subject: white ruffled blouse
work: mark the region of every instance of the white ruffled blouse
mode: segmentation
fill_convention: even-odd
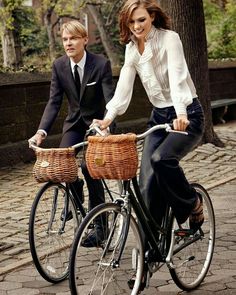
[[[113,97],[106,106],[107,112],[105,118],[113,119],[118,115],[122,115],[127,109],[131,100],[136,73],[139,75],[148,97],[153,106],[160,108],[174,106],[177,114],[186,114],[186,109],[188,105],[192,103],[193,98],[197,96],[195,88],[189,73],[185,59],[181,40],[176,32],[170,30],[156,29],[153,25],[150,31],[146,38],[145,47],[143,54],[139,53],[137,45],[134,39],[126,45],[125,57],[125,61],[121,70],[115,93]]]

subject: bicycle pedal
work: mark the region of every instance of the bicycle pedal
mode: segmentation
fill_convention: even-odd
[[[176,230],[175,231],[175,235],[181,237],[188,237],[192,235],[193,235],[193,230],[191,229],[178,229]]]

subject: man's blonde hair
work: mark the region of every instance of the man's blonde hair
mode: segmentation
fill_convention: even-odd
[[[71,20],[73,21],[69,21],[65,23],[64,22],[61,28],[61,35],[65,30],[68,33],[73,34],[71,35],[78,36],[84,38],[84,37],[88,37],[88,33],[86,29],[80,22],[76,20]]]

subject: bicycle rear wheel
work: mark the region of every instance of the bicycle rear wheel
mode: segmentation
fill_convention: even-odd
[[[116,295],[120,294],[137,294],[141,279],[144,261],[144,252],[141,238],[138,226],[133,217],[131,216],[128,234],[126,240],[124,237],[124,229],[127,222],[127,214],[125,210],[121,210],[120,206],[116,204],[102,204],[93,209],[85,218],[80,227],[74,240],[70,260],[70,286],[72,294],[112,294]],[[101,232],[100,238],[94,239],[94,245],[89,248],[84,247],[84,242],[88,236],[91,229],[94,224],[99,224],[103,224],[103,237],[101,242]],[[132,291],[129,289],[127,281],[135,275],[136,279],[134,287]],[[119,258],[120,249],[124,246],[120,259]]]
[[[74,237],[75,231],[81,221],[81,216],[76,212],[76,208],[72,199],[71,195],[67,193],[66,187],[60,183],[56,184],[48,182],[42,187],[37,194],[34,200],[31,210],[29,222],[29,240],[32,257],[35,265],[38,271],[44,279],[52,283],[57,283],[65,279],[68,275],[68,265],[71,245]],[[62,213],[65,207],[67,200],[68,202],[68,210],[70,210],[72,214],[71,219],[67,221],[63,220]]]
[[[169,268],[172,277],[177,286],[183,290],[188,291],[198,287],[204,279],[210,266],[214,250],[215,236],[215,222],[213,206],[209,196],[206,190],[201,185],[194,183],[193,185],[197,192],[202,196],[204,215],[204,222],[200,230],[193,234],[179,235],[177,230],[175,233],[175,241],[174,252],[172,258],[172,263],[174,266]],[[179,228],[176,221],[174,219],[172,231]],[[183,228],[189,228],[188,221],[187,221]]]

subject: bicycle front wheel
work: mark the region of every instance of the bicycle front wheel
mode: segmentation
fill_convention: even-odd
[[[31,210],[29,222],[29,240],[32,257],[35,265],[38,271],[44,279],[52,283],[57,283],[65,279],[68,275],[69,270],[68,265],[69,261],[70,249],[75,233],[75,231],[81,221],[81,217],[77,214],[75,205],[69,192],[67,193],[66,187],[60,183],[56,184],[48,182],[42,187],[37,194],[34,200]],[[66,222],[63,218],[63,214],[65,206],[68,206],[68,210],[71,211],[71,219]]]
[[[173,267],[170,267],[170,273],[177,286],[183,290],[188,291],[198,287],[204,279],[210,266],[214,250],[215,236],[215,222],[213,206],[207,191],[199,184],[192,184],[198,193],[202,196],[204,215],[204,222],[200,229],[196,233],[184,236],[178,235],[178,231],[175,232],[175,242],[174,253],[172,257],[172,261]],[[178,226],[176,221],[174,221],[172,230],[177,230]],[[188,228],[188,222],[182,227]]]
[[[73,243],[70,261],[70,286],[72,294],[115,294],[137,294],[141,280],[144,262],[144,252],[141,238],[138,226],[132,215],[130,220],[130,224],[127,237],[125,237],[124,230],[127,223],[127,214],[125,210],[121,210],[119,205],[113,203],[111,204],[103,204],[96,207],[86,216],[79,229]],[[128,281],[135,275],[136,278],[133,290],[129,290]],[[94,237],[89,247],[86,244],[88,237],[91,237],[91,230]],[[102,226],[102,233],[95,229],[98,223]]]

